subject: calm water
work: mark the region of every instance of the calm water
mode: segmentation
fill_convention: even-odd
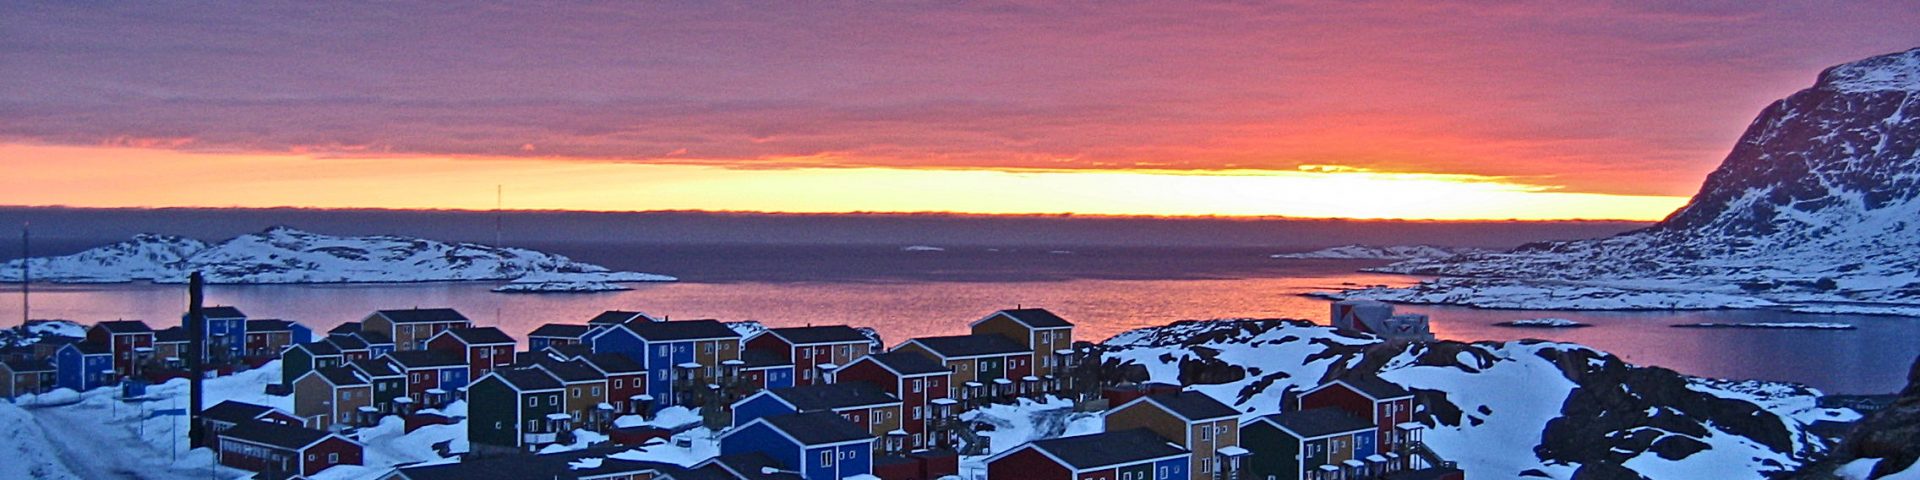
[[[1046,306],[1079,324],[1082,338],[1100,339],[1128,329],[1186,319],[1229,317],[1291,317],[1325,322],[1327,303],[1298,294],[1350,284],[1401,284],[1413,278],[1353,272],[1372,263],[1343,261],[1278,261],[1265,258],[1266,250],[1224,249],[1016,249],[957,248],[944,252],[904,252],[895,247],[709,246],[664,247],[593,244],[528,245],[619,268],[674,274],[684,282],[642,285],[631,291],[593,294],[513,295],[490,293],[491,284],[447,283],[385,285],[212,286],[208,294],[211,303],[237,305],[254,317],[294,319],[321,330],[363,317],[373,309],[451,306],[486,324],[519,336],[545,322],[581,322],[606,309],[635,309],[676,318],[756,320],[777,326],[841,323],[876,327],[890,343],[915,336],[963,333],[966,323],[998,308]],[[1641,312],[1508,311],[1409,306],[1401,309],[1431,314],[1439,337],[1460,340],[1504,340],[1534,338],[1581,343],[1622,355],[1627,360],[1705,376],[1795,381],[1838,393],[1877,393],[1897,390],[1920,347],[1920,318],[1794,314],[1769,311]],[[185,290],[177,286],[135,284],[91,286],[37,286],[34,317],[81,320],[144,319],[157,326],[177,324]],[[1671,324],[1734,321],[1811,321],[1849,323],[1860,327],[1850,331],[1678,329]],[[1552,316],[1596,324],[1591,328],[1557,330],[1516,329],[1491,326],[1497,321]],[[0,302],[0,318],[19,318],[18,301]]]

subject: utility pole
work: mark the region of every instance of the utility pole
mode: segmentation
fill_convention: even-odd
[[[203,399],[204,362],[206,353],[206,329],[203,309],[203,279],[200,272],[196,271],[189,275],[189,302],[187,316],[184,323],[189,335],[187,358],[189,375],[190,392],[188,409],[189,429],[188,433],[190,449],[208,446],[205,438],[201,420]]]

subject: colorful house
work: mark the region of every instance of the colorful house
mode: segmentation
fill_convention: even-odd
[[[528,334],[528,351],[539,351],[551,346],[573,345],[583,343],[590,327],[586,325],[547,323],[537,328]]]
[[[795,472],[804,480],[834,480],[872,474],[874,437],[864,428],[828,411],[771,416],[757,419],[722,435],[720,443],[722,455],[760,452],[772,458],[785,470]]]
[[[410,414],[413,409],[413,400],[406,392],[406,375],[393,368],[389,361],[368,359],[348,361],[348,366],[365,379],[372,385],[373,405],[379,414]]]
[[[950,387],[949,397],[959,401],[973,403],[987,398],[1016,395],[1025,392],[1027,387],[1038,387],[1039,379],[1032,374],[1032,351],[1025,346],[1000,335],[964,335],[959,336],[927,337],[912,339],[894,348],[894,352],[907,352],[922,355],[943,365],[953,372]]]
[[[360,360],[378,358],[373,355],[371,345],[364,341],[357,333],[356,335],[330,336],[322,342],[331,343],[340,353],[344,361]]]
[[[351,426],[369,424],[379,413],[373,405],[372,383],[349,367],[326,367],[313,370],[295,380],[293,384],[295,415],[303,419],[306,427],[324,430],[336,430]]]
[[[901,401],[874,384],[865,382],[822,384],[765,390],[733,403],[733,426],[740,427],[764,417],[797,413],[824,412],[834,413],[863,428],[876,437],[883,437],[901,429]]]
[[[1109,410],[1104,417],[1106,430],[1113,431],[1142,428],[1152,431],[1191,452],[1191,480],[1209,480],[1217,478],[1236,478],[1249,451],[1240,447],[1239,412],[1206,394],[1190,391],[1144,396]]]
[[[0,362],[0,398],[12,398],[22,395],[43,393],[54,387],[56,369],[51,363],[33,359],[12,359]]]
[[[226,400],[204,410],[201,419],[208,433],[217,434],[241,424],[252,422],[265,422],[293,426],[299,426],[303,424],[300,418],[290,413],[266,406],[230,400]]]
[[[239,358],[244,355],[244,347],[247,317],[244,313],[232,306],[214,306],[201,309],[205,320],[208,360],[216,362],[224,362]],[[187,324],[183,314],[183,325]]]
[[[795,377],[793,361],[772,352],[747,350],[742,352],[739,362],[742,388],[753,391],[794,386]]]
[[[836,376],[838,381],[844,383],[864,382],[877,385],[887,393],[901,400],[901,429],[907,433],[906,447],[910,449],[929,448],[938,445],[951,445],[935,438],[938,424],[957,415],[948,399],[953,372],[941,364],[919,354],[896,351],[865,356],[845,366]]]
[[[265,422],[247,422],[218,433],[219,462],[225,466],[264,473],[260,478],[282,478],[311,476],[337,465],[361,465],[363,460],[363,446],[342,436],[324,431]]]
[[[498,369],[477,380],[469,390],[468,419],[469,439],[476,452],[492,447],[497,450],[526,451],[557,442],[559,432],[570,427],[571,419],[564,411],[562,399],[565,390],[558,379],[540,369]]]
[[[184,367],[187,351],[187,344],[189,340],[187,332],[183,327],[176,326],[156,331],[154,335],[154,343],[153,360],[169,368],[180,368]]]
[[[418,308],[405,310],[381,310],[375,312],[361,322],[360,330],[364,333],[377,333],[392,341],[397,351],[425,350],[429,339],[443,331],[455,328],[469,328],[473,325],[469,319],[454,309],[448,308],[418,309]]]
[[[613,408],[607,401],[607,378],[585,362],[576,360],[564,361],[551,358],[541,358],[531,367],[545,371],[560,382],[564,388],[563,411],[571,418],[573,426],[598,430],[612,420]]]
[[[119,378],[114,368],[112,351],[104,344],[92,342],[79,342],[65,345],[55,354],[56,378],[56,387],[79,391],[85,391],[102,386],[111,385],[117,382]]]
[[[1149,430],[1143,428],[1041,440],[1017,446],[987,459],[987,479],[992,480],[1185,480],[1191,477],[1187,470],[1190,463],[1189,453]]]
[[[828,378],[835,370],[871,353],[873,349],[871,339],[857,330],[843,325],[831,325],[769,329],[746,340],[745,349],[770,352],[792,361],[797,376],[793,385],[802,386],[831,382]]]
[[[514,351],[518,342],[495,327],[482,327],[478,328],[457,328],[444,331],[429,339],[428,350],[441,351],[461,358],[469,367],[468,378],[477,378],[494,369],[511,365],[514,360]]]
[[[1242,426],[1242,444],[1252,452],[1244,464],[1243,479],[1330,480],[1349,478],[1363,478],[1385,465],[1391,457],[1379,454],[1376,448],[1376,432],[1371,423],[1336,408],[1318,408],[1310,410],[1300,410],[1262,417]]]
[[[589,329],[595,329],[642,321],[649,322],[660,322],[666,320],[653,317],[639,311],[631,311],[609,310],[595,316],[588,321]]]
[[[1057,375],[1072,365],[1073,324],[1045,309],[1027,308],[997,311],[970,324],[971,332],[976,335],[1000,335],[1026,346],[1032,353],[1033,375],[1044,377]]]
[[[463,389],[469,385],[469,368],[460,357],[442,351],[417,350],[392,352],[383,358],[396,370],[406,377],[405,392],[418,408],[437,408],[454,400]]]
[[[740,334],[714,319],[659,322],[645,321],[627,323],[597,330],[588,336],[594,353],[611,353],[625,355],[648,369],[647,394],[653,396],[655,408],[688,403],[688,396],[703,393],[705,384],[717,383],[724,362],[738,359],[740,354]]]
[[[142,321],[135,320],[101,321],[88,330],[86,341],[107,346],[113,359],[112,368],[122,376],[138,374],[138,367],[148,362],[153,353],[154,331]]]
[[[647,371],[639,364],[624,356],[613,354],[591,354],[577,359],[592,368],[604,378],[607,386],[606,401],[613,406],[615,415],[639,413],[638,404],[645,403]]]
[[[292,385],[295,380],[317,368],[336,367],[344,365],[346,361],[338,347],[327,341],[318,341],[301,344],[295,344],[281,354],[282,379],[283,384]]]
[[[246,320],[243,347],[244,355],[250,357],[276,357],[291,345],[310,342],[312,335],[311,329],[290,321],[275,319]]]
[[[1413,421],[1415,398],[1411,392],[1399,386],[1369,375],[1337,379],[1298,394],[1298,411],[1320,408],[1338,408],[1357,418],[1369,421],[1375,425],[1380,452],[1399,452],[1407,443],[1420,441],[1424,426]]]

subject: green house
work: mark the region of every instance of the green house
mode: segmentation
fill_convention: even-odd
[[[558,441],[559,434],[572,428],[570,416],[564,413],[563,384],[549,373],[538,369],[498,369],[489,373],[468,387],[468,418],[469,440],[476,450],[487,448],[498,450],[528,451]]]
[[[1325,478],[1350,478],[1364,471],[1375,468],[1380,458],[1374,451],[1376,431],[1373,424],[1335,408],[1322,408],[1265,416],[1242,425],[1240,445],[1250,451],[1242,478],[1252,480],[1293,480]]]

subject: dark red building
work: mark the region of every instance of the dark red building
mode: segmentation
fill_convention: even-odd
[[[803,386],[827,383],[826,375],[872,352],[872,341],[858,330],[841,325],[770,329],[747,340],[746,350],[770,352],[792,361],[795,373],[794,386]]]
[[[934,427],[939,420],[947,419],[959,412],[953,412],[950,402],[934,402],[949,397],[952,371],[925,356],[907,352],[890,352],[870,355],[855,361],[841,370],[837,377],[839,382],[867,382],[878,386],[902,401],[902,415],[901,428],[907,432],[906,446],[910,449],[921,449],[945,443],[936,441]]]
[[[261,473],[268,478],[279,478],[295,476],[310,476],[336,465],[361,465],[363,461],[363,446],[338,435],[318,430],[263,422],[241,423],[218,434],[219,461],[222,465]]]
[[[1408,436],[1419,433],[1407,431],[1413,427],[1414,397],[1412,393],[1397,385],[1372,377],[1341,378],[1299,394],[1298,410],[1308,410],[1318,408],[1338,408],[1357,418],[1369,420],[1378,430],[1378,451],[1389,452],[1397,450],[1402,442],[1419,440]]]

